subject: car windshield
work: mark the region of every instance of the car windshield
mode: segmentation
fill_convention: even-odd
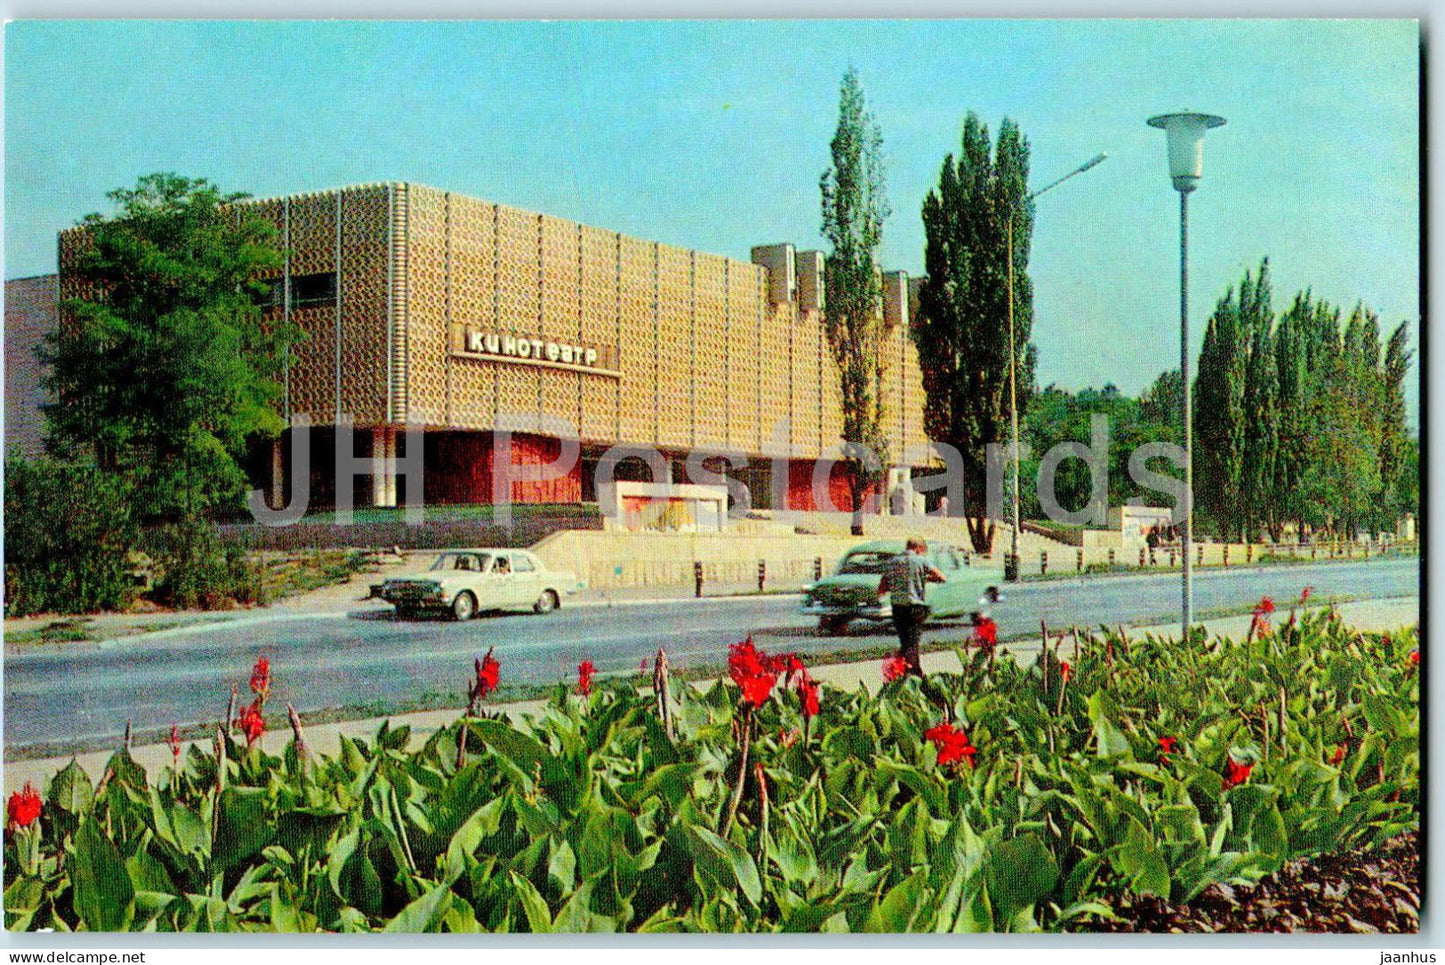
[[[887,571],[889,564],[897,554],[872,551],[864,551],[849,554],[844,560],[839,569],[839,574],[881,574]]]
[[[461,571],[486,572],[491,562],[491,555],[486,553],[446,553],[440,555],[430,568],[430,572],[449,571]]]

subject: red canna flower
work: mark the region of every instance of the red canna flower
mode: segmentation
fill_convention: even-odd
[[[802,711],[806,720],[816,716],[820,712],[819,685],[809,678],[804,677],[799,683],[799,687],[802,697]]]
[[[884,681],[889,682],[902,678],[907,672],[908,666],[906,661],[901,654],[896,654],[884,660],[882,670]]]
[[[179,732],[177,724],[173,723],[168,742],[172,752],[174,762],[178,763],[179,758],[181,751],[181,744]]]
[[[945,723],[934,727],[925,733],[925,737],[934,743],[938,751],[938,764],[943,765],[955,765],[965,761],[973,766],[976,751],[965,732],[957,729],[952,725]]]
[[[1301,593],[1300,602],[1302,604],[1308,601],[1313,591],[1312,585],[1310,586],[1306,586]]]
[[[760,707],[766,702],[776,681],[776,676],[770,673],[767,673],[745,678],[739,683],[744,701],[756,708]]]
[[[1246,782],[1252,770],[1253,763],[1238,763],[1230,756],[1226,762],[1226,770],[1223,787],[1227,790]]]
[[[1071,664],[1067,661],[1060,661],[1060,673],[1062,681],[1066,682],[1070,680],[1072,675],[1072,671]]]
[[[1409,659],[1412,664],[1418,665],[1420,661],[1420,655],[1418,647],[1417,649],[1411,651],[1409,655]]]
[[[7,806],[7,820],[12,826],[22,828],[31,825],[41,814],[43,803],[38,793],[34,791],[30,782],[26,782],[22,790],[11,794]]]
[[[1177,745],[1177,738],[1172,736],[1166,736],[1158,738],[1159,754],[1159,760],[1163,763],[1167,763],[1170,754],[1174,753]]]
[[[750,635],[746,640],[729,646],[729,673],[733,681],[740,687],[744,701],[756,708],[766,702],[777,680],[777,674],[772,669],[773,662],[768,656],[757,649]]]
[[[1260,602],[1256,607],[1254,612],[1258,615],[1267,615],[1275,611],[1275,606],[1271,597],[1266,596],[1262,598]]]
[[[1335,750],[1330,760],[1330,763],[1337,766],[1344,761],[1346,754],[1346,747],[1340,744]]]
[[[475,693],[480,698],[485,698],[498,687],[501,666],[489,650],[482,660],[476,663],[476,672]]]
[[[237,722],[247,739],[248,747],[253,746],[264,733],[265,726],[261,708],[261,703],[259,699],[247,707]]]
[[[592,679],[596,671],[595,667],[590,660],[584,660],[579,664],[578,671],[578,692],[584,696],[590,695],[591,689]]]
[[[261,655],[255,663],[250,681],[251,689],[263,702],[268,695],[271,679],[269,658]]]
[[[806,667],[796,653],[787,654],[786,664],[784,671],[789,681],[805,680],[808,679]]]
[[[992,649],[997,643],[997,625],[991,618],[983,617],[974,626],[973,642],[982,649]]]

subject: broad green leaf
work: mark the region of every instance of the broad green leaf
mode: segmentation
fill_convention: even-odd
[[[47,802],[49,806],[78,816],[87,812],[94,798],[94,790],[90,778],[73,757],[71,762],[58,772],[51,781],[48,791]]]
[[[134,910],[135,889],[118,850],[100,828],[96,819],[92,818],[82,822],[72,843],[73,858],[70,867],[76,913],[88,931],[124,931],[130,924]]]
[[[520,901],[531,932],[538,934],[550,933],[552,929],[552,918],[545,900],[528,879],[512,871],[510,875],[514,890]]]
[[[420,933],[438,930],[440,922],[450,907],[452,894],[448,886],[439,884],[411,902],[386,924],[383,931],[390,933]]]
[[[1020,911],[1036,904],[1052,892],[1058,880],[1057,862],[1037,835],[1031,833],[995,845],[990,853],[985,866],[989,892],[996,917],[1007,921]]]

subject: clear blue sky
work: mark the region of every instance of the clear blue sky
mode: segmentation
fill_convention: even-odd
[[[1191,200],[1192,308],[1196,348],[1214,300],[1264,255],[1271,257],[1277,310],[1302,287],[1348,307],[1363,298],[1389,326],[1419,319],[1418,27],[1411,21],[1060,21],[773,21],[550,23],[20,22],[6,32],[5,276],[11,278],[55,270],[55,231],[106,205],[104,193],[151,171],[173,170],[264,196],[370,181],[412,180],[673,244],[745,258],[751,245],[789,240],[801,248],[820,247],[818,185],[836,118],[838,82],[849,63],[857,66],[884,136],[892,215],[885,228],[884,263],[916,275],[922,268],[921,204],[972,108],[995,130],[1003,115],[1015,117],[1032,143],[1035,188],[1106,149],[1109,161],[1039,199],[1032,265],[1041,379],[1074,388],[1111,382],[1136,393],[1178,360],[1177,196],[1167,182],[1163,134],[1144,125],[1147,116],[1184,107],[1226,115],[1230,123],[1206,138],[1204,181]]]

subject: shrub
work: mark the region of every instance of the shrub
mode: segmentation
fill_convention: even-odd
[[[203,519],[162,525],[148,532],[145,539],[147,550],[160,573],[149,595],[158,602],[179,608],[220,609],[236,604],[249,605],[265,602],[260,564],[250,562],[241,546],[222,540],[213,524]]]
[[[47,457],[31,459],[16,455],[7,459],[4,502],[5,528],[5,614],[20,615],[51,611],[71,613],[123,608],[134,598],[133,556],[140,532],[131,507],[131,491],[124,481],[88,465],[70,464]]]

